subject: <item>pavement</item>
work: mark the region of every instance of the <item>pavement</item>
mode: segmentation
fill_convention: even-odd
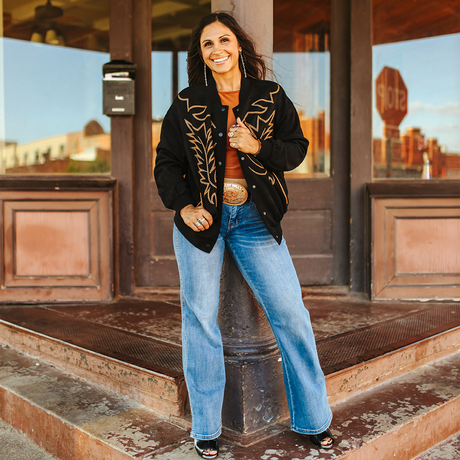
[[[431,449],[416,457],[414,460],[460,460],[460,432],[452,437],[441,443]]]
[[[24,435],[15,430],[9,425],[0,419],[0,460],[57,460],[56,458],[47,453],[39,447],[37,446]]]

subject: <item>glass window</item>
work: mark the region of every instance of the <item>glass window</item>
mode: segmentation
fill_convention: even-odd
[[[0,30],[0,174],[110,173],[110,119],[102,114],[102,65],[110,60],[109,51],[109,0],[62,0],[56,1],[18,0],[0,0],[0,9],[3,19]]]
[[[199,22],[201,18],[211,13],[211,1],[203,0],[187,0],[187,2],[167,2],[163,0],[152,0],[152,115],[153,119],[152,128],[152,139],[154,156],[156,152],[156,148],[159,141],[162,120],[177,93],[188,86],[187,65],[186,61],[189,42],[192,30]]]
[[[298,110],[304,135],[310,142],[309,151],[305,161],[295,170],[289,174],[299,177],[330,177],[330,39],[330,4],[328,0],[320,2],[313,0],[274,0],[274,50],[273,63],[274,79],[280,83]]]
[[[447,0],[373,0],[373,172],[375,178],[460,179],[460,3]]]

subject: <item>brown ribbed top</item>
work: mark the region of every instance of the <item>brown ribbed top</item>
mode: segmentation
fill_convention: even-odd
[[[238,158],[237,152],[235,148],[230,147],[230,139],[228,135],[231,125],[236,124],[236,118],[233,112],[233,108],[239,104],[239,89],[238,91],[224,92],[219,92],[219,94],[222,104],[228,106],[227,131],[226,161],[225,174],[225,178],[243,179],[244,177]]]

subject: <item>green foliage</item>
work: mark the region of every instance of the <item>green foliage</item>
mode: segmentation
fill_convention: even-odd
[[[106,158],[102,156],[97,158],[93,161],[89,162],[85,161],[77,161],[71,160],[69,164],[66,173],[76,174],[101,173],[106,173],[110,172],[110,164]]]

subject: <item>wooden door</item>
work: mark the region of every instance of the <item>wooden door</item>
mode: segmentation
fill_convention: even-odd
[[[339,0],[331,0],[331,178],[288,178],[288,184],[290,201],[289,210],[283,221],[284,234],[296,267],[301,285],[347,285],[349,281],[349,258],[350,144],[349,140],[350,100],[349,91],[350,83],[349,44],[350,40],[349,7]],[[177,286],[179,281],[172,241],[173,212],[165,209],[158,196],[152,173],[152,156],[147,164],[144,152],[135,149],[135,158],[139,158],[134,181],[134,237],[135,281],[138,288],[146,287]]]

